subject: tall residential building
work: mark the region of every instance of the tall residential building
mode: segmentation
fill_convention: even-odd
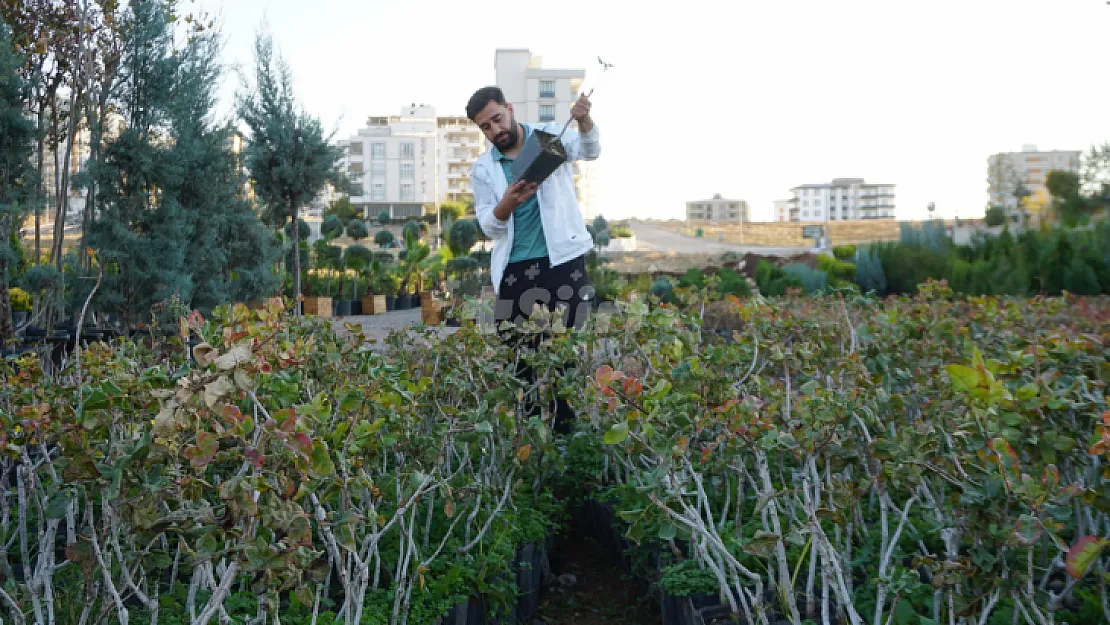
[[[749,216],[748,203],[743,200],[725,199],[719,194],[715,194],[711,199],[686,202],[686,218],[688,224],[738,224],[750,221]]]
[[[818,222],[842,220],[881,219],[893,219],[895,211],[895,184],[868,184],[861,178],[835,178],[831,183],[807,184],[791,189],[792,197],[789,201],[789,221],[800,222]]]
[[[400,115],[368,117],[366,126],[349,139],[338,142],[345,151],[345,166],[349,177],[361,187],[361,192],[349,198],[352,204],[371,219],[385,209],[395,219],[418,218],[436,209],[441,202],[451,200],[466,202],[473,199],[469,178],[470,167],[484,149],[481,132],[466,117],[437,117],[433,106],[414,104],[402,107]]]
[[[478,127],[464,115],[460,117],[437,117],[437,163],[439,167],[439,200],[473,203],[473,194],[470,178],[471,169],[478,157],[486,148],[484,135]]]
[[[535,124],[556,121],[564,122],[570,118],[570,109],[579,96],[586,74],[585,69],[565,69],[543,68],[541,57],[534,55],[527,49],[496,49],[495,54],[496,85],[501,88],[507,101],[512,104],[518,121]],[[573,164],[577,195],[583,218],[588,222],[598,213],[594,193],[597,180],[597,162],[578,161]],[[566,132],[577,132],[576,124],[572,121]]]
[[[1000,153],[989,156],[987,166],[989,202],[991,206],[1002,206],[1012,219],[1020,214],[1020,197],[1023,191],[1033,196],[1047,196],[1046,179],[1049,171],[1056,170],[1075,172],[1079,171],[1081,151],[1039,151],[1035,145],[1024,145],[1021,152]]]

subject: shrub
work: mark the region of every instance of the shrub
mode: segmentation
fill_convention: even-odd
[[[347,236],[356,241],[366,238],[369,233],[367,226],[362,220],[354,219],[347,224],[346,230]]]
[[[705,279],[704,270],[694,267],[687,270],[679,280],[678,286],[682,288],[703,288],[705,285]]]
[[[833,255],[836,259],[844,261],[849,261],[855,258],[857,249],[855,245],[840,245],[832,248]]]
[[[806,293],[813,293],[821,291],[828,287],[829,277],[826,272],[818,269],[814,269],[804,264],[798,263],[792,263],[784,266],[782,270],[786,275],[796,277],[801,284]]]
[[[817,257],[818,263],[818,269],[826,273],[832,281],[834,285],[839,285],[845,282],[853,281],[855,277],[856,268],[854,264],[850,262],[839,260],[831,256],[822,254]]]
[[[665,302],[671,302],[674,286],[670,279],[666,277],[659,277],[651,284],[651,293],[656,297]]]
[[[462,256],[468,253],[473,246],[477,243],[478,235],[478,227],[476,221],[467,219],[456,221],[451,227],[449,234],[449,246],[453,255],[458,256]]]
[[[718,280],[717,287],[717,291],[723,295],[732,295],[743,298],[751,296],[751,287],[745,275],[730,268],[722,268],[717,274]]]
[[[614,225],[609,228],[609,234],[612,239],[619,238],[631,238],[633,233],[629,227],[625,226],[618,226]]]
[[[780,296],[785,294],[788,288],[805,288],[799,275],[788,274],[781,268],[766,260],[760,260],[757,265],[756,272],[756,282],[761,294],[765,296]]]
[[[374,243],[378,245],[382,248],[386,248],[395,241],[395,235],[390,231],[383,229],[376,234],[374,238]]]
[[[8,289],[8,293],[12,312],[31,312],[31,299],[29,294],[25,291],[17,287]]]
[[[887,283],[881,260],[875,250],[867,247],[857,250],[855,257],[855,265],[856,269],[854,280],[863,292],[869,292],[873,291],[881,295],[886,293]]]
[[[298,220],[299,239],[303,241],[308,239],[311,234],[311,230],[307,223],[300,219]],[[283,231],[288,239],[293,237],[292,229],[292,222],[287,222],[284,227]]]
[[[695,234],[696,237],[700,238],[704,236],[704,230],[700,227],[696,229]]]
[[[324,239],[333,239],[339,237],[343,231],[343,225],[339,218],[335,215],[327,215],[321,223],[320,231],[321,235]]]
[[[382,210],[377,217],[377,221],[379,225],[383,226],[388,225],[391,221],[391,216],[390,211],[386,210]]]
[[[985,212],[985,225],[992,227],[1002,226],[1006,221],[1006,213],[1004,208],[1000,206],[992,206]]]

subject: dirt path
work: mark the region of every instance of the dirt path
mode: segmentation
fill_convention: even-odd
[[[611,561],[606,553],[590,536],[589,530],[582,524],[576,521],[571,523],[566,532],[556,537],[551,554],[552,572],[557,580],[546,591],[537,613],[533,616],[531,625],[657,625],[660,621],[658,605],[646,587],[629,576],[618,562]]]

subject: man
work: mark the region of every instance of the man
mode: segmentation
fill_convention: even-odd
[[[512,104],[507,103],[500,88],[491,86],[480,89],[470,98],[466,109],[467,115],[482,131],[493,147],[479,157],[472,169],[471,180],[479,226],[493,242],[491,258],[491,277],[495,293],[494,320],[498,327],[506,320],[518,327],[531,317],[536,304],[545,307],[560,318],[566,328],[581,328],[587,317],[593,292],[588,280],[585,257],[595,245],[581,215],[574,184],[573,161],[597,159],[600,153],[598,129],[590,115],[591,104],[585,94],[575,102],[570,111],[578,129],[568,129],[561,138],[568,160],[539,185],[515,179],[510,168],[528,138],[537,129],[558,136],[564,123],[557,121],[535,126],[517,121]],[[556,430],[565,431],[573,417],[565,400],[559,399],[556,406]],[[516,332],[502,334],[503,339],[519,346],[524,342]],[[516,374],[529,381],[534,381],[534,372],[523,366]],[[533,347],[538,345],[540,335],[534,335],[528,343]],[[535,405],[528,412],[535,414]]]
[[[597,127],[590,116],[591,103],[583,94],[572,107],[571,114],[579,127],[565,132],[561,138],[568,160],[540,185],[514,179],[510,168],[528,138],[535,129],[558,135],[564,123],[558,121],[536,126],[518,121],[512,106],[498,87],[485,87],[477,91],[467,104],[467,116],[477,124],[494,147],[479,157],[472,169],[471,179],[479,225],[493,243],[491,258],[491,277],[496,296],[494,316],[498,324],[505,320],[518,324],[530,317],[536,303],[554,312],[563,307],[562,319],[567,328],[580,328],[586,317],[592,292],[586,274],[585,256],[593,248],[593,241],[582,218],[575,191],[572,163],[577,160],[595,160],[600,152]]]

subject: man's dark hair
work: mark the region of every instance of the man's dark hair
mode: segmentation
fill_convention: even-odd
[[[478,113],[486,107],[491,100],[500,105],[505,105],[506,101],[502,90],[496,86],[487,86],[476,91],[471,97],[466,106],[466,113],[468,118],[473,121]]]

